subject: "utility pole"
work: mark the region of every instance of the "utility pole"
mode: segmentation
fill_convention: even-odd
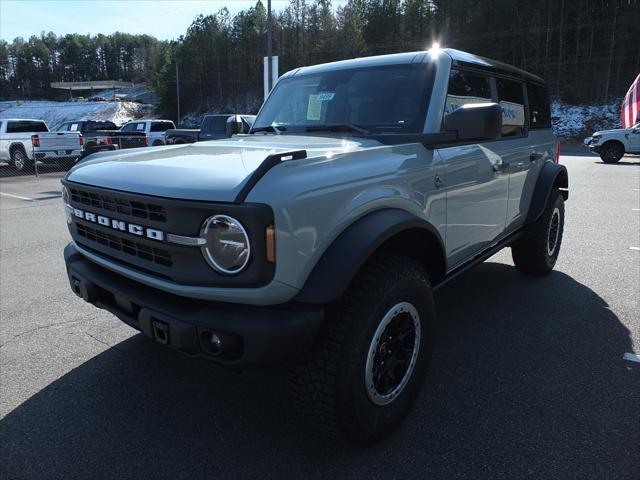
[[[179,128],[181,119],[180,110],[180,97],[179,70],[179,66],[180,60],[176,58],[176,83],[177,105],[177,125]]]
[[[267,5],[267,53],[268,61],[267,60],[268,68],[267,84],[269,93],[273,85],[272,84],[272,23],[271,4],[271,0],[268,0]]]

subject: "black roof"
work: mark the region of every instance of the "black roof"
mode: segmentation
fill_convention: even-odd
[[[452,59],[454,65],[467,66],[483,69],[498,73],[502,73],[527,80],[545,83],[543,79],[526,71],[505,63],[483,57],[454,49],[447,48],[442,50],[447,53]]]

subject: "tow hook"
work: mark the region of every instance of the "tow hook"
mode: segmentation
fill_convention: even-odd
[[[165,345],[169,344],[169,326],[167,323],[156,320],[153,320],[152,324],[154,337],[158,342]]]

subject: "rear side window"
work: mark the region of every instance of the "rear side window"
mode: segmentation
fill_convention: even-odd
[[[125,125],[120,129],[123,131],[144,131],[145,126],[144,122],[132,122],[134,123],[129,123]]]
[[[550,104],[547,89],[544,85],[532,83],[527,84],[530,124],[530,129],[546,129],[551,128],[551,123]]]
[[[7,123],[7,133],[18,133],[41,132],[48,132],[45,122],[33,121],[12,121]]]
[[[154,122],[151,124],[150,131],[153,132],[163,132],[170,129],[174,129],[175,127],[172,122]]]
[[[445,115],[452,112],[466,104],[492,102],[490,78],[480,74],[453,69],[450,74],[445,109]]]
[[[503,136],[520,136],[524,134],[525,128],[525,119],[524,96],[523,83],[518,81],[500,78],[496,78],[496,85],[499,103],[502,109],[502,118],[503,122],[502,133]]]

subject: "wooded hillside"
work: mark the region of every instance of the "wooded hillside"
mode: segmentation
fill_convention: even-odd
[[[426,49],[436,39],[441,45],[461,49],[507,62],[538,74],[548,81],[553,95],[574,103],[599,101],[622,96],[640,69],[640,0],[350,0],[333,6],[330,0],[292,0],[286,9],[273,13],[274,53],[280,56],[280,73],[299,66],[361,56]],[[0,43],[0,84],[4,98],[28,94],[34,97],[51,96],[47,82],[61,80],[121,79],[128,81],[147,81],[160,95],[160,109],[163,114],[175,116],[175,61],[180,63],[182,113],[209,109],[230,110],[257,109],[262,99],[262,58],[266,53],[266,5],[259,0],[254,7],[231,16],[226,9],[196,18],[183,37],[174,42],[161,42],[151,37],[122,34],[90,36],[72,35],[57,38],[53,33]]]

